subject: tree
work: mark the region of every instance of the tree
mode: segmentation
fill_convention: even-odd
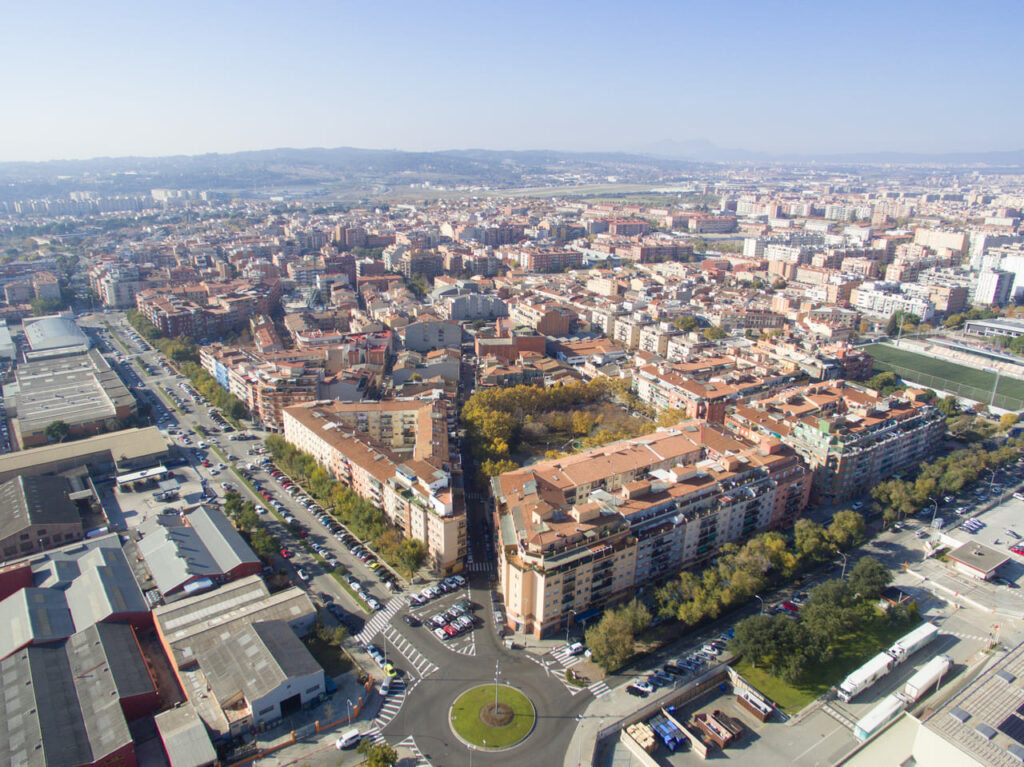
[[[634,599],[631,603],[619,608],[606,611],[600,622],[588,629],[585,636],[587,646],[591,651],[594,662],[607,671],[614,671],[626,663],[634,653],[635,635],[649,626],[651,616],[645,605]]]
[[[386,742],[381,742],[375,743],[368,738],[364,738],[357,747],[357,751],[366,757],[366,763],[367,767],[393,767],[399,758],[396,750]]]
[[[728,337],[729,334],[722,328],[718,326],[712,326],[703,330],[703,336],[710,341],[720,340]]]
[[[787,284],[786,280],[780,277],[776,277],[771,283],[771,288],[774,290],[781,290],[786,288]]]
[[[64,305],[62,301],[58,299],[35,298],[30,301],[32,312],[35,316],[51,314],[57,311]]]
[[[801,518],[794,525],[794,546],[798,557],[807,562],[820,562],[827,558],[831,552],[831,548],[825,528],[821,525],[809,519]]]
[[[70,429],[67,423],[62,420],[55,420],[46,426],[44,432],[49,442],[55,442],[59,443],[65,441],[70,434]]]
[[[685,332],[696,330],[699,324],[696,318],[690,315],[677,317],[672,324],[678,329]]]
[[[848,549],[862,540],[864,535],[865,525],[863,516],[852,510],[841,510],[835,514],[827,532],[829,540],[840,550]]]
[[[729,649],[734,653],[741,656],[748,661],[756,668],[759,662],[772,655],[774,634],[772,615],[753,615],[739,622],[735,628],[735,635],[729,644]]]
[[[1000,430],[1007,431],[1019,422],[1020,416],[1016,413],[1005,413],[1000,417],[999,424]]]
[[[899,376],[895,372],[887,371],[875,375],[866,381],[864,385],[868,388],[878,391],[881,396],[886,396],[904,388],[905,388]]]
[[[412,577],[415,573],[423,564],[427,557],[427,548],[424,542],[415,538],[404,538],[398,546],[397,556],[406,570],[409,577]]]
[[[865,556],[859,560],[851,572],[848,580],[850,591],[862,598],[871,599],[878,596],[881,591],[892,582],[893,578],[889,570],[873,557]]]
[[[947,396],[939,399],[935,403],[938,410],[946,416],[951,418],[959,415],[961,411],[959,403],[956,397],[952,395]]]

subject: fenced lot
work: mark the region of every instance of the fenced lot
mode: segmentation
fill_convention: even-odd
[[[891,371],[910,381],[932,388],[947,391],[986,404],[990,402],[996,378],[994,373],[903,350],[884,344],[871,344],[865,350],[874,357],[876,372]],[[1000,376],[994,406],[1010,410],[1021,410],[1024,406],[1024,381]]]

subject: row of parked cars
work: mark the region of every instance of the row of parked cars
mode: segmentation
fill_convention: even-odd
[[[427,623],[437,637],[443,641],[454,638],[475,628],[478,624],[478,618],[471,613],[472,604],[464,599],[455,603],[448,609],[429,618]],[[411,621],[405,621],[413,625]]]
[[[444,579],[435,585],[426,587],[417,594],[413,594],[409,596],[410,603],[414,606],[420,606],[432,600],[466,586],[466,579],[460,575],[453,575]]]
[[[384,587],[393,593],[399,593],[401,589],[396,576],[380,562],[377,556],[364,547],[360,541],[283,473],[272,465],[269,459],[265,458],[261,463],[267,468],[272,478],[301,505],[307,508],[317,521],[337,540],[347,547],[352,554],[374,572]],[[311,546],[316,553],[323,558],[331,568],[337,568],[340,563],[329,549],[311,541]],[[350,585],[373,610],[383,609],[383,605],[377,599],[360,587]],[[287,524],[301,526],[279,501],[276,507]]]
[[[718,637],[709,641],[701,648],[687,655],[666,663],[660,669],[650,674],[644,679],[636,680],[626,687],[626,692],[636,697],[645,697],[661,687],[671,686],[680,678],[687,675],[699,673],[710,663],[716,660],[725,650],[728,641],[734,634],[734,630],[730,629]]]

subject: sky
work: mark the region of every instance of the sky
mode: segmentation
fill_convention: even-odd
[[[211,0],[164,2],[0,2],[0,161],[30,161],[104,156],[194,154],[287,147],[356,147],[423,151],[464,148],[642,152],[665,141],[707,140],[719,147],[783,153],[994,151],[1024,148],[1023,56],[1018,38],[1024,5],[1017,0],[962,3],[901,0],[838,2],[590,0],[421,2]]]

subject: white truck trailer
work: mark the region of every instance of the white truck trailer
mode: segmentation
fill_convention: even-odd
[[[869,711],[854,725],[854,735],[859,741],[864,741],[871,737],[879,731],[902,711],[906,704],[902,697],[892,694],[885,698]]]
[[[933,658],[914,674],[906,683],[902,691],[902,695],[907,698],[909,703],[915,703],[933,687],[949,670],[952,666],[952,659],[947,655],[940,655]]]
[[[887,674],[895,664],[893,657],[887,652],[878,654],[862,666],[850,674],[840,685],[838,691],[838,698],[844,702],[848,702],[857,695],[868,688],[878,680]]]
[[[935,639],[938,633],[937,627],[930,623],[926,622],[899,639],[889,648],[888,653],[894,660],[897,665],[903,662],[917,651],[925,646]]]

